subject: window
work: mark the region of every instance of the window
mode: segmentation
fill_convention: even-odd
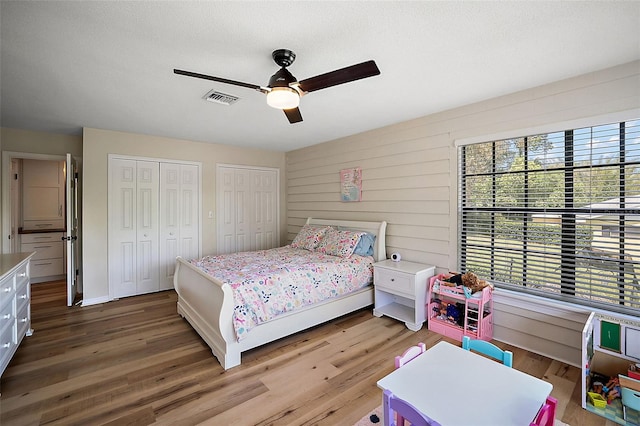
[[[459,208],[460,266],[462,271],[471,271],[501,287],[624,313],[640,315],[640,120],[630,121],[463,146],[459,148]]]

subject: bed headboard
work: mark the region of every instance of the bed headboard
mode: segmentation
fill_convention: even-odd
[[[316,225],[331,226],[341,230],[348,230],[365,231],[375,235],[376,237],[374,245],[374,253],[373,257],[376,262],[386,259],[386,243],[385,239],[386,233],[386,221],[378,222],[355,221],[345,220],[318,219],[309,217],[306,223],[312,225]]]

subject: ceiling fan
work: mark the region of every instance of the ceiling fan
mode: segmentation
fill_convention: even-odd
[[[298,81],[287,69],[294,61],[296,57],[295,53],[287,49],[279,49],[272,52],[272,57],[276,64],[281,67],[270,79],[266,87],[178,69],[174,69],[175,74],[204,79],[253,89],[266,94],[268,105],[278,109],[282,109],[291,124],[303,121],[298,107],[301,96],[314,91],[381,74],[375,62],[371,60]]]

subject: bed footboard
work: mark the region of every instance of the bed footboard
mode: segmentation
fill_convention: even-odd
[[[178,296],[177,308],[178,314],[185,318],[210,347],[214,355],[219,361],[223,368],[227,369],[240,364],[240,352],[235,337],[235,333],[232,322],[233,308],[234,307],[232,290],[229,286],[203,272],[182,258],[178,256],[174,278],[174,286]]]

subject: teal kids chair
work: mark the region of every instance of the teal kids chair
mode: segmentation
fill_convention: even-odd
[[[640,412],[640,392],[634,390],[626,387],[621,387],[621,398],[623,409],[623,417],[626,422],[626,413],[628,407],[632,409]]]
[[[491,343],[480,339],[472,339],[468,336],[463,336],[462,343],[462,348],[469,351],[475,351],[502,362],[506,366],[511,368],[513,363],[513,353],[509,351],[503,350]]]

